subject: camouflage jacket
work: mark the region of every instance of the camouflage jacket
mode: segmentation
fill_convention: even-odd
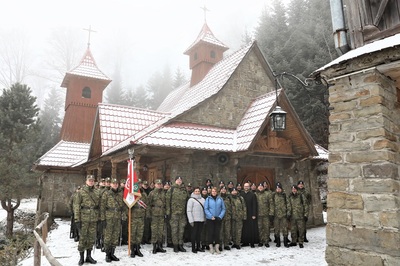
[[[238,195],[234,196],[235,195],[231,195],[231,201],[232,219],[235,220],[246,220],[247,216],[247,210],[245,202],[242,196]]]
[[[159,189],[155,188],[155,189],[151,191],[148,197],[149,207],[148,205],[149,210],[148,215],[150,218],[153,217],[158,217],[162,216],[162,218],[165,214],[166,202],[166,198],[165,193],[163,188]]]
[[[304,188],[300,189],[299,187],[298,192],[299,194],[303,194],[306,201],[306,204],[309,205],[311,204],[311,195],[309,191]]]
[[[262,216],[265,217],[269,215],[270,205],[270,193],[266,191],[261,191],[263,192],[257,191],[256,195],[257,199],[258,209],[258,216]]]
[[[167,191],[166,196],[166,215],[186,214],[186,205],[188,198],[188,194],[184,185],[179,186],[175,184]]]
[[[73,204],[75,222],[96,222],[99,220],[100,198],[98,191],[94,187],[90,187],[85,185],[77,194]]]
[[[303,217],[308,217],[309,207],[310,206],[306,203],[306,199],[304,195],[304,194],[297,193],[295,194],[291,193],[288,199],[289,203],[289,211],[293,219],[303,219]]]
[[[229,194],[220,194],[220,195],[224,201],[226,212],[225,210],[225,215],[223,219],[228,219],[230,220],[232,216],[232,205],[231,200],[232,202],[231,195]]]
[[[126,209],[127,208],[119,191],[115,191],[111,189],[106,191],[102,194],[100,208],[100,216],[101,220],[111,219],[114,218],[121,219],[125,217]]]
[[[286,195],[284,192],[278,193],[274,192],[271,197],[271,203],[270,210],[269,214],[278,218],[281,218],[288,217],[290,214],[288,206],[289,203]]]
[[[141,196],[139,200],[143,201],[147,206],[147,208],[145,208],[138,203],[140,202],[136,202],[131,208],[131,215],[137,218],[146,218],[147,216],[148,208],[149,210],[148,197],[147,195],[140,187],[139,191],[141,194]]]

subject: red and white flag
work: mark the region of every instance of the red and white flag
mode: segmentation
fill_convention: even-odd
[[[125,183],[124,193],[123,197],[124,201],[128,207],[129,208],[131,208],[140,198],[139,186],[138,181],[137,174],[134,168],[134,162],[131,158],[128,162],[128,167],[126,185]]]

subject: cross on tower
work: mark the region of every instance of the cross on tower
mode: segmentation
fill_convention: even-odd
[[[88,31],[88,44],[87,42],[88,45],[88,49],[90,46],[90,40],[91,32],[97,32],[91,29],[91,25],[90,24],[88,29],[83,28],[85,29],[82,29]]]
[[[205,5],[204,6],[199,8],[203,9],[204,15],[204,22],[206,22],[206,12],[209,11],[211,11],[207,9]]]

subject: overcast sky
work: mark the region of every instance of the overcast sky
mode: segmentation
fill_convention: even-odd
[[[126,86],[135,87],[146,84],[148,79],[157,71],[162,71],[167,64],[173,72],[178,67],[189,76],[188,57],[182,53],[189,47],[196,38],[204,22],[204,13],[201,7],[205,6],[210,10],[206,14],[207,23],[217,38],[234,51],[241,45],[242,37],[246,31],[253,33],[263,10],[274,0],[248,0],[244,1],[220,0],[86,0],[70,0],[66,1],[46,0],[15,0],[3,2],[1,7],[0,28],[22,28],[27,30],[46,45],[50,32],[58,27],[71,27],[82,33],[82,56],[85,51],[88,33],[82,29],[90,26],[97,32],[91,34],[91,49],[99,68],[111,77],[114,69],[116,52],[121,53],[124,59],[122,76]],[[41,49],[41,44],[36,47]]]

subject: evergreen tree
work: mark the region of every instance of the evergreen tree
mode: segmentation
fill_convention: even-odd
[[[133,99],[133,103],[132,106],[145,109],[149,108],[149,101],[147,97],[147,93],[145,87],[141,85],[140,86],[136,88],[133,94],[132,101]]]
[[[21,198],[25,188],[34,188],[36,181],[33,174],[30,170],[31,163],[37,158],[37,140],[40,130],[37,121],[38,112],[39,110],[35,103],[36,98],[31,95],[31,89],[25,85],[17,83],[8,89],[4,89],[0,99],[0,178],[2,181],[0,188],[0,199],[2,207],[7,211],[7,215],[6,236],[11,237],[13,233],[14,211],[19,207]]]
[[[106,90],[107,94],[106,95],[106,100],[108,103],[115,104],[124,104],[125,100],[125,93],[123,89],[121,74],[121,67],[117,62],[113,77],[113,83],[112,81],[110,85]]]
[[[175,89],[187,83],[187,80],[185,76],[182,72],[180,68],[178,67],[175,72],[174,78],[173,81],[173,89]]]
[[[164,69],[163,73],[157,72],[149,79],[147,89],[147,93],[149,96],[150,101],[149,102],[149,107],[152,109],[157,109],[158,107],[166,97],[172,90],[173,88],[173,84],[170,70],[168,66],[167,65]]]
[[[261,18],[259,27],[256,34],[261,48],[276,74],[285,72],[293,74],[300,80],[304,81],[315,70],[331,61],[335,58],[331,29],[330,12],[329,2],[317,0],[290,0],[287,11],[279,0],[274,2],[272,9],[265,12]],[[314,83],[304,86],[289,74],[278,77],[301,120],[316,142],[327,148],[328,138],[328,93],[326,85]]]
[[[60,112],[63,105],[63,98],[57,89],[53,87],[50,91],[49,94],[45,100],[44,107],[39,116],[42,131],[40,135],[41,140],[40,141],[41,147],[40,145],[39,157],[49,150],[59,141],[60,137],[61,123]]]

